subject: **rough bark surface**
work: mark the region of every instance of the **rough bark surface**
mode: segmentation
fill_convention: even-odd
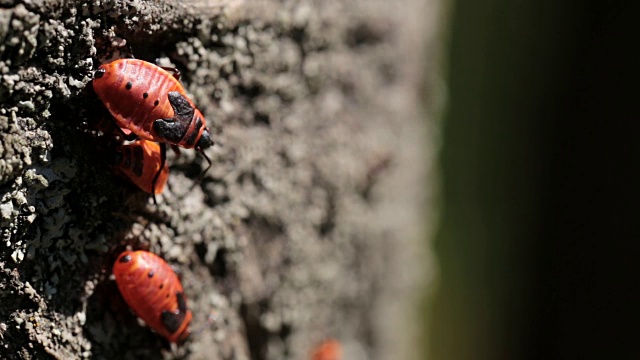
[[[432,152],[418,108],[425,45],[433,33],[434,7],[421,0],[300,1],[38,1],[0,0],[0,358],[41,359],[156,359],[306,359],[312,346],[328,336],[343,341],[347,359],[397,359],[412,331],[412,308],[426,263],[419,244],[423,223],[424,186]],[[196,179],[207,163],[192,150],[169,156],[171,175],[156,207],[147,195],[111,173],[108,156],[99,149],[100,138],[89,125],[104,112],[89,83],[99,63],[130,56],[180,68],[186,89],[205,116],[218,144],[206,152],[214,164],[201,182]],[[174,347],[145,327],[129,311],[110,276],[113,259],[127,247],[154,251],[179,270],[194,317],[192,336],[184,346]]]

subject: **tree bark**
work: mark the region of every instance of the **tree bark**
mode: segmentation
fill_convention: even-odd
[[[313,2],[308,1],[29,1],[0,0],[0,311],[0,358],[30,359],[138,359],[142,358],[237,359],[307,359],[312,347],[328,337],[342,341],[346,359],[397,359],[410,347],[416,324],[413,307],[430,264],[420,241],[430,222],[423,211],[429,192],[424,190],[434,149],[420,108],[426,56],[431,58],[435,26],[435,0]],[[104,138],[90,126],[106,112],[91,88],[91,76],[99,64],[121,57],[134,57],[180,68],[185,88],[206,118],[216,145],[205,152],[214,164],[200,182],[198,176],[208,164],[191,149],[169,155],[170,179],[156,207],[147,195],[112,173],[109,154],[100,145]],[[153,251],[179,270],[193,317],[189,342],[173,347],[137,321],[121,298],[110,275],[113,260],[126,247]]]

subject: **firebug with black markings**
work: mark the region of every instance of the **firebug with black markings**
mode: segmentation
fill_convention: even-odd
[[[176,274],[168,264],[160,257],[148,251],[125,251],[119,255],[114,264],[113,271],[117,285],[124,299],[131,309],[153,330],[171,342],[179,343],[185,340],[189,334],[189,327],[192,317],[192,313],[187,307],[187,302],[181,282]]]
[[[119,128],[130,130],[132,135],[127,140],[139,138],[160,143],[162,165],[166,160],[166,144],[187,148],[193,148],[202,154],[210,168],[211,162],[203,150],[213,145],[210,132],[207,127],[205,118],[188,97],[179,79],[178,69],[163,68],[139,59],[120,59],[101,65],[94,75],[93,86],[96,93],[114,118]],[[152,182],[154,187],[161,172],[158,172]],[[173,75],[167,71],[172,71]]]

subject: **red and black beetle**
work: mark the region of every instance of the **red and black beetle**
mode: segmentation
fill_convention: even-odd
[[[118,287],[123,297],[132,310],[151,328],[171,342],[177,343],[185,340],[189,333],[188,327],[193,314],[188,310],[183,288],[178,277],[168,264],[161,257],[146,251],[125,251],[119,255],[113,266],[113,272]]]
[[[132,143],[121,145],[116,149],[115,170],[142,190],[146,192],[154,195],[162,193],[169,175],[169,169],[165,162],[162,170],[161,151],[159,144],[143,139],[138,139]],[[160,170],[160,173],[154,186],[153,180]]]
[[[120,127],[128,129],[141,138],[161,143],[165,142],[187,148],[205,149],[213,145],[204,117],[187,96],[183,87],[178,80],[180,74],[176,71],[173,76],[163,68],[142,60],[134,59],[121,59],[101,65],[95,73],[93,87],[99,97],[113,116]]]
[[[126,140],[132,140],[137,137],[156,142],[161,143],[161,158],[163,165],[166,158],[165,151],[165,143],[186,148],[194,148],[204,156],[210,167],[212,162],[202,151],[213,145],[210,133],[206,126],[206,122],[202,114],[188,97],[179,80],[179,72],[174,69],[169,69],[174,72],[173,76],[163,68],[142,60],[134,59],[121,59],[101,65],[94,75],[93,88],[114,118],[120,128],[131,130],[133,137]],[[152,184],[157,180],[158,173]]]

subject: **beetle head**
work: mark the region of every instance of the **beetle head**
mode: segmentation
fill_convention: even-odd
[[[202,133],[201,136],[196,144],[196,148],[203,149],[205,149],[211,147],[214,143],[211,139],[210,135],[209,130],[205,128]]]

